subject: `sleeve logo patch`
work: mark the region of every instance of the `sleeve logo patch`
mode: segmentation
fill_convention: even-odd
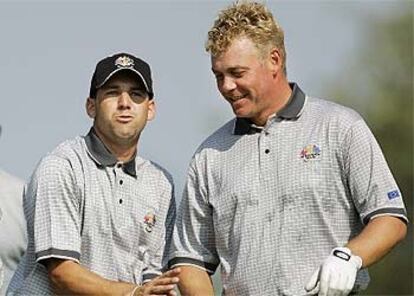
[[[400,197],[400,194],[398,190],[393,190],[395,191],[391,191],[387,193],[389,200],[396,199],[394,198]]]

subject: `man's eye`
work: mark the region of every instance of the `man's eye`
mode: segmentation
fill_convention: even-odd
[[[109,90],[105,92],[105,95],[108,96],[116,96],[118,95],[118,91],[114,90]]]
[[[215,75],[216,80],[219,81],[223,80],[223,75]]]
[[[144,97],[145,95],[145,93],[144,92],[136,91],[135,91],[130,95],[135,96]]]
[[[239,78],[243,76],[245,72],[246,71],[234,71],[236,72],[232,72],[232,75],[237,78]]]

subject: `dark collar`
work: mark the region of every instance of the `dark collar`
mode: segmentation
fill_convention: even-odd
[[[110,166],[114,166],[118,161],[116,157],[107,149],[92,127],[89,132],[85,137],[86,145],[88,149],[88,152],[91,157],[99,166],[103,167]],[[135,155],[129,162],[124,163],[122,167],[124,172],[134,177],[136,177]]]
[[[291,95],[286,105],[277,113],[277,117],[287,119],[293,119],[299,117],[303,108],[305,101],[305,95],[303,91],[299,87],[296,83],[289,83],[290,88],[291,86],[292,91]],[[246,118],[236,118],[234,130],[234,135],[240,135],[253,134],[262,130],[262,129],[254,126],[250,119]]]

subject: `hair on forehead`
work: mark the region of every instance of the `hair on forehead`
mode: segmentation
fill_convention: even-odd
[[[217,56],[226,51],[234,40],[241,37],[248,37],[255,45],[261,54],[267,54],[271,48],[277,48],[282,58],[283,70],[286,74],[286,55],[284,43],[284,33],[282,28],[278,25],[271,12],[267,9],[265,5],[257,2],[245,1],[238,1],[219,12],[218,16],[209,32],[205,46],[207,52],[210,52],[212,56]]]

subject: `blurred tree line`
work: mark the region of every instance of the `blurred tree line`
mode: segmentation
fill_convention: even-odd
[[[381,146],[390,167],[402,192],[410,221],[407,238],[385,258],[380,262],[370,268],[371,283],[364,295],[414,295],[413,286],[413,233],[412,229],[413,215],[413,51],[413,7],[412,2],[405,2],[406,6],[405,12],[393,16],[388,15],[386,19],[370,19],[367,27],[368,31],[361,35],[365,37],[361,42],[360,47],[340,76],[331,85],[331,97],[340,99],[340,103],[358,110],[365,119],[372,130]]]

